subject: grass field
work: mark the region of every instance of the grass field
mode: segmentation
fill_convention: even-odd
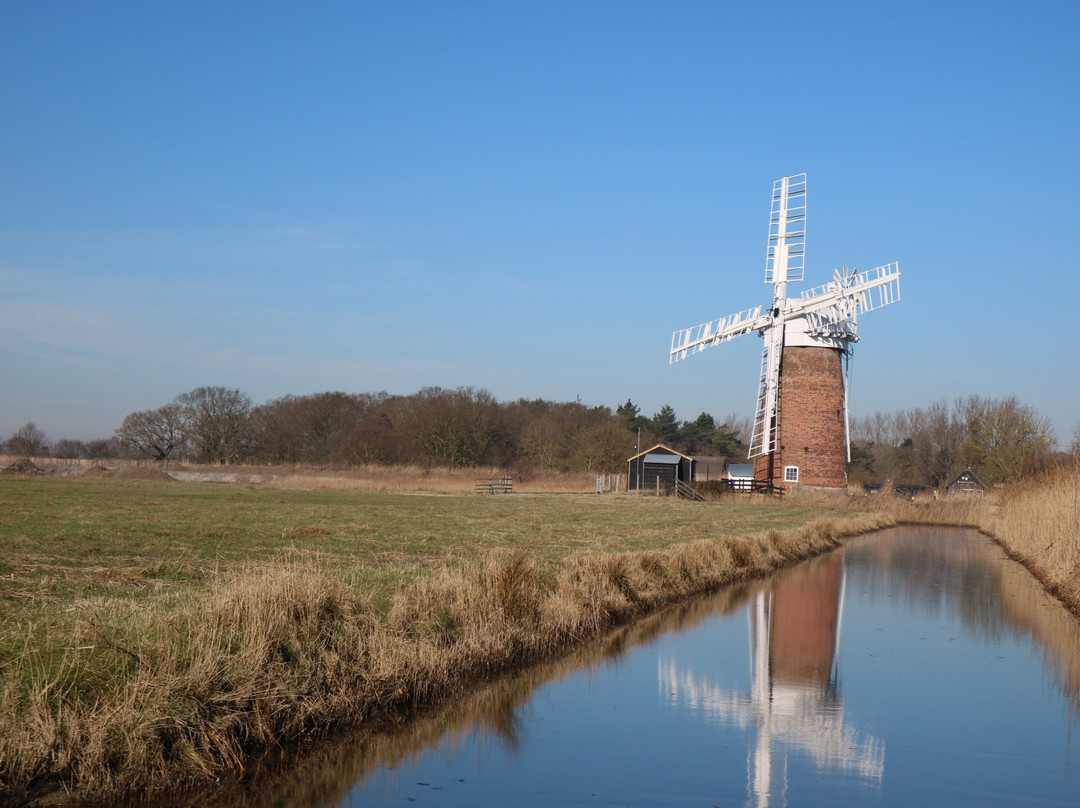
[[[57,786],[91,801],[202,784],[236,773],[260,750],[293,743],[443,697],[503,670],[558,655],[579,642],[662,605],[830,548],[840,534],[869,529],[885,522],[847,508],[851,500],[701,503],[625,495],[519,493],[508,496],[390,494],[344,485],[213,485],[87,475],[0,478],[0,793],[12,801]]]
[[[558,657],[612,628],[684,599],[833,548],[841,537],[900,522],[973,525],[991,533],[1080,615],[1080,475],[1065,472],[991,496],[909,502],[892,497],[799,496],[787,499],[698,503],[648,496],[584,493],[589,480],[534,480],[510,496],[472,495],[475,475],[431,474],[419,469],[392,477],[407,493],[389,493],[387,469],[340,474],[297,471],[230,485],[167,481],[155,470],[90,471],[78,476],[0,476],[0,803],[16,805],[60,791],[93,804],[227,782],[266,750],[289,748],[445,699],[503,671]],[[553,493],[568,481],[577,493]]]
[[[695,539],[743,536],[766,530],[799,527],[823,512],[822,507],[734,502],[719,508],[699,508],[672,499],[608,495],[425,496],[368,493],[354,490],[285,490],[259,486],[207,485],[131,480],[86,480],[18,478],[0,481],[0,535],[5,540],[0,558],[0,595],[6,606],[0,625],[7,627],[90,598],[160,599],[170,592],[205,587],[212,578],[237,569],[302,561],[318,564],[328,573],[369,579],[372,600],[385,604],[392,593],[420,571],[472,563],[491,550],[524,550],[550,562],[574,553],[654,550]]]

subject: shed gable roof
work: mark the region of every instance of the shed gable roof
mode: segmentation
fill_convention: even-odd
[[[681,453],[662,444],[656,444],[656,445],[629,458],[630,462],[643,457],[648,461],[648,455],[654,454],[667,455],[673,455],[686,460],[693,460],[690,456]]]
[[[644,463],[649,464],[676,465],[681,462],[681,456],[677,454],[663,453],[647,453],[643,459]]]

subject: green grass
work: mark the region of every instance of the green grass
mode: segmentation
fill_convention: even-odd
[[[538,659],[674,599],[830,547],[833,526],[820,527],[820,519],[857,515],[856,500],[697,503],[622,495],[416,496],[341,490],[297,490],[124,479],[0,478],[0,689],[8,721],[0,717],[0,801],[5,780],[23,787],[46,775],[60,777],[74,788],[100,794],[148,792],[165,787],[178,772],[193,777],[235,767],[244,750],[265,748],[329,725],[447,695],[473,678]],[[48,732],[34,730],[20,715],[32,715]],[[97,758],[72,751],[93,748]]]
[[[16,478],[0,480],[0,669],[12,665],[34,647],[42,665],[55,665],[69,648],[78,623],[104,603],[126,602],[164,608],[207,592],[215,580],[239,568],[272,567],[303,560],[363,591],[375,610],[385,613],[394,594],[418,576],[446,568],[464,568],[494,550],[521,550],[546,563],[571,555],[660,549],[691,540],[742,536],[766,530],[801,527],[823,512],[822,507],[752,503],[696,504],[667,499],[603,495],[423,496],[332,490],[278,490],[253,486],[173,483],[155,481]],[[119,650],[116,664],[127,664]]]
[[[768,529],[800,527],[822,513],[822,509],[781,504],[731,503],[707,505],[652,498],[577,495],[503,496],[416,496],[344,491],[285,491],[246,486],[169,483],[131,480],[0,479],[0,596],[5,606],[0,628],[42,614],[42,607],[67,607],[81,598],[122,597],[137,599],[160,596],[166,589],[204,586],[213,576],[241,564],[274,564],[299,555],[327,566],[368,576],[380,599],[425,567],[468,564],[490,549],[524,549],[547,561],[578,552],[614,552],[662,548],[694,539],[744,535]]]

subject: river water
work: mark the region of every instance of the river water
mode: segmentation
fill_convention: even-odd
[[[574,658],[506,679],[392,734],[364,737],[312,757],[247,799],[255,804],[328,808],[355,806],[849,806],[1080,806],[1080,625],[1017,566],[974,530],[898,527],[847,541],[842,549],[785,571],[766,581],[735,587],[639,622]]]

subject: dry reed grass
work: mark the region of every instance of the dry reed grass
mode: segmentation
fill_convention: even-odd
[[[548,560],[518,549],[492,550],[470,567],[437,569],[395,596],[388,611],[373,607],[359,583],[300,557],[285,565],[241,567],[215,579],[201,596],[141,603],[115,598],[84,602],[59,665],[50,665],[29,640],[16,677],[5,670],[0,727],[0,796],[15,804],[55,788],[87,802],[154,797],[179,788],[204,787],[239,775],[254,756],[348,727],[378,721],[448,697],[501,672],[565,654],[572,647],[660,607],[731,582],[761,576],[796,559],[834,548],[841,536],[865,532],[892,523],[885,513],[860,516],[818,520],[801,529],[676,544],[666,549],[621,553],[586,553]]]
[[[316,467],[300,465],[250,466],[171,466],[171,470],[209,481],[253,482],[270,487],[288,490],[344,490],[379,493],[436,494],[472,494],[478,482],[512,475],[515,493],[587,493],[595,490],[595,475],[581,472],[515,472],[510,475],[501,467],[458,469],[409,465],[394,466],[367,464],[342,468]]]
[[[1009,488],[999,495],[998,506],[987,520],[986,527],[1011,556],[1022,562],[1072,611],[1080,617],[1080,466],[1059,470]]]
[[[0,800],[15,804],[59,788],[86,802],[153,797],[182,788],[201,788],[239,777],[257,756],[350,727],[373,725],[460,693],[504,671],[565,655],[570,649],[662,607],[724,585],[761,576],[792,561],[827,551],[841,538],[901,522],[971,525],[992,534],[1080,615],[1080,473],[1073,470],[985,497],[909,501],[888,497],[860,498],[852,512],[852,499],[800,497],[800,505],[831,508],[836,515],[799,528],[693,541],[631,552],[607,552],[583,543],[577,553],[546,555],[541,547],[496,546],[458,564],[429,564],[388,602],[373,603],[370,582],[324,566],[332,558],[296,552],[287,563],[229,566],[197,591],[164,589],[164,596],[147,601],[115,596],[87,597],[71,605],[78,619],[46,628],[55,634],[44,644],[28,634],[22,656],[0,674]],[[434,482],[418,468],[394,481],[436,493],[471,492],[477,475],[449,474]],[[314,519],[280,527],[284,539],[313,541],[332,533],[330,523]],[[348,483],[363,491],[387,482],[385,469],[362,471]],[[304,472],[287,485],[322,487],[318,472]],[[47,659],[45,648],[61,649],[62,659]],[[351,524],[348,530],[367,534],[373,527]],[[529,516],[542,529],[544,515]]]

